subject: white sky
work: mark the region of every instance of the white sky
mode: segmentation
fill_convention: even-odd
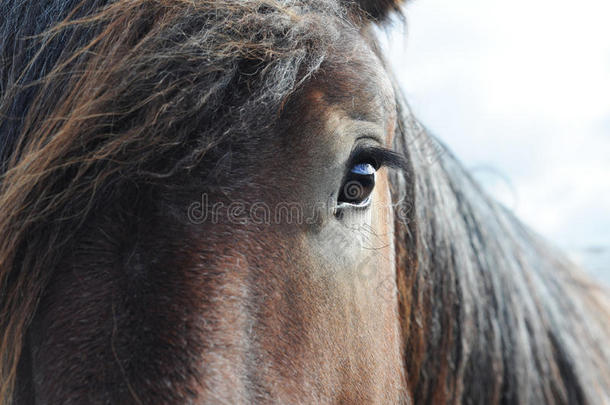
[[[388,47],[395,70],[417,117],[449,146],[490,192],[536,230],[564,249],[576,250],[593,247],[610,247],[610,2],[606,0],[503,0],[415,0],[406,5],[407,33],[401,28],[392,30]]]

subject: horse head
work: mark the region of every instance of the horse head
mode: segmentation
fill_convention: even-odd
[[[9,2],[3,13],[1,49],[0,194],[0,403],[167,403],[408,403],[412,400],[434,403],[564,403],[608,398],[608,350],[600,344],[609,333],[601,295],[583,283],[574,286],[573,270],[505,210],[485,196],[445,148],[413,119],[372,32],[399,8],[397,1],[271,0],[195,0],[57,1],[35,3]]]

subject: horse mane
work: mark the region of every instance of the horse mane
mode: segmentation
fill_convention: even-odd
[[[187,175],[200,162],[222,152],[222,143],[245,133],[262,132],[271,124],[263,118],[279,115],[287,99],[318,70],[339,39],[338,23],[355,30],[353,11],[332,0],[323,1],[139,0],[120,2],[101,0],[59,0],[51,2],[11,2],[0,11],[0,268],[0,404],[10,403],[27,330],[55,267],[77,230],[95,213],[110,205],[129,205],[146,196],[145,189],[164,187],[168,179]],[[416,402],[451,402],[598,403],[609,395],[608,313],[596,289],[574,274],[573,266],[483,193],[445,149],[439,161],[429,163],[430,153],[439,150],[426,134],[414,129],[407,105],[400,99],[402,116],[395,147],[409,157],[412,169],[393,175],[395,196],[403,196],[411,221],[398,221],[399,270],[398,277],[408,379]],[[365,11],[378,20],[385,18],[379,2],[365,1]],[[386,6],[396,7],[397,2],[385,1]]]
[[[587,279],[573,263],[518,220],[511,212],[487,196],[445,146],[432,136],[413,118],[405,101],[400,99],[402,122],[394,146],[409,156],[413,169],[393,178],[395,198],[409,202],[403,208],[409,221],[397,221],[397,244],[403,249],[399,263],[399,290],[401,295],[407,374],[415,403],[458,403],[593,404],[606,403],[610,397],[610,350],[608,345],[610,310],[607,292]]]

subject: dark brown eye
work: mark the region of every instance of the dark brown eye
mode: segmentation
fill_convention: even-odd
[[[357,207],[365,207],[369,205],[371,200],[371,194],[375,185],[375,177],[376,169],[371,163],[360,163],[353,165],[344,180],[339,193],[338,202],[338,206],[349,205]]]

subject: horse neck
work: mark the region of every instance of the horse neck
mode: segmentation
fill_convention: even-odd
[[[401,269],[409,272],[407,289],[411,305],[406,334],[406,363],[414,398],[417,403],[423,400],[486,403],[505,401],[512,403],[599,403],[610,394],[610,352],[603,344],[610,336],[607,320],[610,313],[603,293],[586,282],[576,267],[515,218],[513,214],[486,196],[458,162],[432,137],[426,143],[410,144],[409,152],[413,167],[415,207],[417,269]]]

